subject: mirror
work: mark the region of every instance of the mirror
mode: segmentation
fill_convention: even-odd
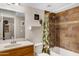
[[[12,11],[8,10],[0,9],[0,42],[2,40],[3,41],[15,39],[16,40],[24,40],[25,38],[25,17],[24,13]]]

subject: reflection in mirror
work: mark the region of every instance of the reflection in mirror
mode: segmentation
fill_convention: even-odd
[[[8,17],[3,17],[3,40],[7,39],[11,39],[14,38],[14,18]]]
[[[25,18],[24,13],[13,11],[8,10],[0,9],[0,43],[3,42],[7,41],[12,40],[17,40],[22,39],[20,40],[25,40]],[[5,41],[3,41],[3,40],[4,40]]]
[[[0,40],[4,39],[3,38],[3,21],[1,15],[0,17]]]
[[[23,13],[16,13],[16,38],[25,38],[25,18]]]

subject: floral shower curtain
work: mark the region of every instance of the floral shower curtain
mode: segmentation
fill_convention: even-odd
[[[42,37],[43,41],[43,47],[42,51],[43,53],[47,53],[50,54],[49,47],[49,12],[45,12],[45,14],[44,19],[42,24],[43,28],[43,39]]]

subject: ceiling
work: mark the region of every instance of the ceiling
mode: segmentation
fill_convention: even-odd
[[[28,6],[33,8],[42,9],[40,10],[45,10],[57,13],[63,11],[74,7],[79,6],[79,3],[24,3],[21,5],[25,6]]]

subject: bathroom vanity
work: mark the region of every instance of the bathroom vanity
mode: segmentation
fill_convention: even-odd
[[[18,42],[15,44],[11,44],[9,43],[1,45],[3,46],[0,45],[0,56],[33,56],[34,54],[34,48],[33,43],[32,43],[28,41],[24,41],[22,42]]]
[[[31,41],[25,40],[26,39],[25,36],[26,36],[25,33],[26,33],[25,30],[25,13],[24,12],[20,12],[11,10],[4,9],[0,9],[0,56],[33,56],[34,54],[34,50],[33,43],[29,42]]]

